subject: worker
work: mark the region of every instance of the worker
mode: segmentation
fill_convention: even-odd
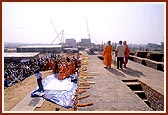
[[[39,92],[44,92],[44,90],[42,82],[42,74],[39,70],[38,68],[35,72],[35,75],[37,79],[37,83],[39,88]]]

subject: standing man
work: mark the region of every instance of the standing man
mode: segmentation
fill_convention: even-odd
[[[104,48],[103,53],[102,55],[104,59],[103,62],[105,64],[106,68],[111,68],[112,58],[112,48],[111,41],[108,41]]]
[[[35,72],[35,75],[37,79],[37,83],[39,88],[39,92],[44,92],[44,89],[42,83],[42,75],[40,71],[39,70],[38,68]]]
[[[117,45],[115,54],[117,58],[117,69],[119,69],[119,66],[122,70],[123,68],[122,67],[123,61],[124,63],[124,58],[125,48],[123,44],[122,46],[122,41],[119,41],[119,44]]]
[[[126,63],[127,65],[128,61],[130,50],[128,46],[126,41],[124,41],[123,44],[125,47],[125,51],[124,55],[125,55],[124,68],[126,68]]]

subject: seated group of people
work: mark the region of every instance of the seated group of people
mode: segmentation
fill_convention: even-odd
[[[44,57],[36,59],[30,59],[29,61],[23,62],[5,62],[4,67],[4,84],[5,88],[8,87],[9,87],[16,83],[21,81],[30,76],[33,75],[36,70],[37,67],[38,69],[39,67],[40,71],[48,70],[52,70],[53,73],[58,73],[59,79],[63,79],[68,76],[74,73],[78,67],[79,63],[79,54],[77,54],[76,58],[73,54],[73,56],[67,56],[53,55],[49,57]]]
[[[75,57],[74,55],[70,56],[57,56],[52,59],[52,61],[51,61],[46,64],[46,68],[48,69],[52,69],[53,74],[58,74],[58,79],[61,80],[62,80],[68,77],[76,72],[78,72],[78,68],[80,65],[80,58],[79,54]]]
[[[34,74],[35,69],[37,66],[37,64],[36,63],[32,63],[29,61],[27,62],[23,62],[25,63],[19,62],[9,62],[4,64],[5,68],[4,66],[4,84],[5,88],[11,86],[16,83],[22,81],[26,78],[29,77],[29,76]]]

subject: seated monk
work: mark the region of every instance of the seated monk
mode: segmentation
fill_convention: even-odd
[[[75,71],[75,65],[72,60],[71,65],[72,71],[72,75]]]
[[[68,70],[70,75],[72,75],[74,72],[75,68],[73,63],[71,62],[69,63],[68,64]]]
[[[58,71],[60,71],[62,67],[62,61],[60,59],[58,62]]]
[[[63,74],[64,72],[66,77],[65,78],[69,76],[70,74],[68,70],[69,70],[66,65],[67,64],[63,65]]]
[[[53,63],[49,60],[46,65],[48,70],[51,70],[52,64]]]
[[[47,60],[45,69],[48,70],[49,70],[50,66],[49,60],[48,62]]]
[[[58,74],[58,80],[63,80],[66,76],[65,77],[65,73],[62,72],[62,69]]]
[[[71,75],[74,73],[75,69],[75,68],[73,60],[72,60],[69,58],[65,59],[67,60],[67,65],[70,76]]]
[[[62,65],[62,67],[58,74],[58,79],[61,80],[65,79],[67,77],[68,73],[66,72],[67,70],[65,65]]]
[[[55,73],[55,60],[52,60],[51,65],[52,72]]]

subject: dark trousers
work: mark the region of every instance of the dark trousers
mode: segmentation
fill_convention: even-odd
[[[42,91],[44,91],[42,83],[42,78],[38,78],[40,79],[37,79],[37,81],[40,93]]]
[[[124,57],[117,57],[117,67],[119,70],[119,66],[122,70],[122,66],[124,59]]]

